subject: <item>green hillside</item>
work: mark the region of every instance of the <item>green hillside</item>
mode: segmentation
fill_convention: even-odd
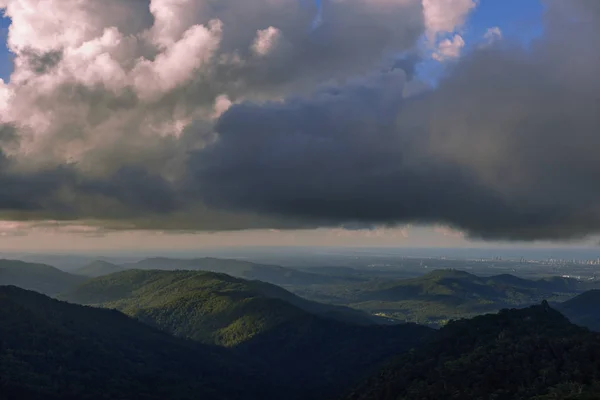
[[[600,376],[600,335],[569,323],[567,319],[545,303],[541,305],[519,310],[503,310],[499,314],[482,316],[469,320],[454,321],[440,330],[433,340],[420,348],[397,358],[347,396],[347,400],[395,400],[482,399],[514,400],[569,399],[598,399]]]
[[[93,278],[111,274],[113,273],[120,272],[124,270],[123,268],[117,265],[104,261],[100,260],[96,260],[88,264],[83,267],[76,270],[72,273],[79,275]]]
[[[250,369],[249,359],[242,361],[221,349],[181,340],[142,324],[116,311],[79,306],[51,299],[43,295],[11,286],[0,288],[0,399],[70,400],[99,399],[187,400],[192,399],[261,399],[276,398],[268,381]],[[231,385],[231,377],[235,377],[235,384]]]
[[[30,263],[14,260],[6,260],[0,260],[0,285],[12,285],[53,296],[59,293],[70,289],[76,285],[86,280],[86,278],[76,275],[70,274],[48,265],[42,264]]]
[[[126,269],[161,270],[190,270],[205,271],[223,273],[240,278],[252,280],[258,280],[279,285],[296,285],[329,284],[345,281],[343,278],[335,277],[292,269],[274,265],[265,265],[239,260],[211,258],[210,257],[189,259],[179,259],[159,257],[145,259],[135,263],[125,264],[122,267]]]
[[[311,313],[359,323],[372,322],[367,315],[354,310],[315,303],[298,297],[277,286],[258,281],[248,281],[222,274],[198,271],[153,271],[130,270],[119,273],[93,279],[62,295],[62,299],[76,303],[115,308],[140,320],[179,336],[191,338],[206,343],[233,346],[282,323]]]
[[[69,301],[119,309],[143,322],[173,334],[206,343],[223,345],[245,359],[259,360],[277,382],[303,399],[327,399],[326,395],[340,394],[344,389],[375,368],[391,354],[400,353],[420,344],[433,331],[426,327],[406,324],[389,326],[351,323],[357,312],[352,310],[345,322],[330,317],[339,317],[339,308],[315,303],[300,298],[274,285],[258,281],[248,281],[222,274],[198,271],[152,271],[131,270],[91,280],[61,297]]]

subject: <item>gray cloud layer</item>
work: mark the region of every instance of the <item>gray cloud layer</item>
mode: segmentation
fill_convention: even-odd
[[[398,52],[414,52],[425,29],[421,0],[333,0],[325,3],[322,26],[310,31],[314,11],[293,0],[224,1],[218,6],[203,0],[175,3],[168,0],[110,2],[113,12],[99,13],[93,0],[80,7],[57,0],[55,13],[71,12],[87,23],[63,28],[52,25],[50,13],[42,25],[22,12],[17,2],[7,1],[16,29],[11,28],[10,44],[17,57],[15,74],[0,92],[0,141],[3,151],[0,166],[0,217],[10,219],[94,220],[107,227],[211,230],[257,228],[286,228],[416,222],[445,223],[479,237],[520,239],[580,237],[600,230],[600,160],[596,151],[600,142],[600,54],[600,9],[596,0],[548,0],[544,34],[527,49],[501,40],[473,51],[451,65],[438,86],[423,91],[413,76],[415,57],[397,61]],[[130,15],[132,23],[121,21],[117,15]],[[170,12],[180,17],[174,19],[162,18]]]
[[[506,43],[476,51],[455,64],[437,88],[415,97],[403,99],[400,74],[386,73],[369,80],[317,93],[310,97],[260,105],[242,104],[231,108],[217,124],[220,141],[192,158],[192,168],[201,183],[204,198],[212,204],[337,223],[345,222],[386,223],[406,221],[443,222],[466,230],[472,235],[488,238],[526,239],[578,237],[600,229],[600,159],[597,153],[600,143],[600,56],[596,50],[600,44],[600,13],[596,2],[583,0],[571,2],[549,1],[544,36],[526,50]]]

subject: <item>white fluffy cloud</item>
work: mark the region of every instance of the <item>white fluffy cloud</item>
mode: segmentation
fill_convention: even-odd
[[[426,29],[426,39],[429,47],[432,49],[431,54],[432,58],[438,61],[442,61],[459,57],[462,49],[465,43],[460,31],[470,13],[478,6],[478,0],[422,0],[423,10]]]
[[[220,21],[212,21],[208,28],[201,25],[194,25],[184,32],[181,38],[165,46],[165,51],[157,55],[154,60],[143,59],[138,62],[133,69],[128,81],[132,82],[139,97],[143,99],[159,97],[188,82],[193,78],[195,73],[213,58],[219,45],[222,27]]]
[[[264,56],[271,52],[275,48],[277,47],[279,40],[281,40],[281,33],[282,32],[272,26],[266,29],[258,31],[256,38],[252,46],[253,51],[260,56]]]
[[[316,30],[309,29],[315,13],[295,0],[224,0],[218,4],[207,0],[1,0],[0,5],[12,20],[7,44],[15,56],[15,68],[9,83],[0,83],[0,121],[16,128],[19,133],[18,145],[5,146],[4,151],[19,158],[16,163],[29,168],[76,161],[81,168],[103,172],[117,169],[123,162],[115,162],[117,154],[131,164],[156,164],[156,157],[184,159],[176,154],[189,146],[197,146],[207,139],[196,136],[191,142],[171,141],[169,137],[180,137],[187,127],[201,120],[209,121],[223,112],[233,102],[245,99],[269,99],[288,95],[296,90],[308,90],[324,81],[352,76],[384,63],[398,51],[409,49],[422,31],[419,1],[356,0],[328,2],[323,11],[323,24]]]
[[[461,35],[456,34],[451,38],[441,40],[436,50],[433,54],[433,58],[439,61],[443,61],[447,59],[451,59],[459,57],[462,49],[466,45]]]
[[[427,34],[430,40],[435,40],[437,35],[448,33],[453,33],[456,29],[464,24],[466,19],[469,14],[477,5],[477,0],[423,0],[423,7]]]
[[[487,29],[486,33],[484,35],[485,44],[490,45],[502,39],[503,35],[501,30],[500,28],[496,26],[497,27],[492,27]]]

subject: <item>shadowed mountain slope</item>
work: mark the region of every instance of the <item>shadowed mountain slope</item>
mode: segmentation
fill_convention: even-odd
[[[54,300],[43,295],[11,286],[0,287],[0,398],[7,399],[73,400],[88,399],[198,399],[264,399],[274,395],[268,382],[250,368],[247,361],[242,361],[222,349],[176,338],[140,323],[117,311],[80,306]],[[231,385],[230,376],[235,376],[236,384]]]
[[[518,310],[504,310],[497,314],[452,322],[440,330],[429,343],[414,351],[397,358],[347,396],[347,400],[381,400],[496,399],[500,400],[561,399],[585,399],[598,398],[598,383],[600,379],[600,335],[571,324],[564,316],[544,303],[540,305]]]
[[[0,262],[0,285],[12,285],[46,294],[52,296],[69,289],[86,280],[86,278],[76,275],[70,274],[48,265],[12,260],[1,259]]]
[[[572,323],[583,326],[595,331],[600,331],[600,290],[591,290],[581,294],[574,298],[562,303],[557,304],[554,306],[566,316],[567,316]]]

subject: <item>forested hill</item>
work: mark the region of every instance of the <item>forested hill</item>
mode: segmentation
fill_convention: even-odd
[[[348,322],[363,324],[374,323],[369,315],[349,308],[326,305],[305,300],[277,286],[258,281],[249,281],[217,273],[198,271],[157,271],[130,270],[90,280],[59,297],[71,302],[119,309],[127,314],[174,334],[207,343],[234,346],[283,322],[295,319],[309,313]]]
[[[297,294],[311,299],[329,301],[401,321],[408,321],[437,327],[442,326],[450,319],[468,318],[510,307],[526,307],[547,300],[551,302],[560,302],[573,297],[597,285],[599,283],[560,277],[553,277],[535,280],[524,279],[508,274],[492,276],[477,276],[467,272],[453,269],[433,270],[422,276],[401,280],[376,279],[366,282],[343,285],[317,286],[295,289]]]
[[[241,400],[278,398],[272,383],[250,366],[250,360],[241,361],[225,350],[179,339],[142,324],[116,311],[80,306],[54,300],[40,294],[11,286],[0,287],[0,399],[39,400],[132,399],[148,400],[235,399]]]
[[[538,280],[529,280],[506,274],[486,277],[480,277],[464,271],[449,269],[433,271],[420,277],[410,279],[378,281],[355,285],[352,302],[371,301],[393,301],[416,300],[441,301],[450,302],[456,305],[472,302],[487,303],[498,303],[520,305],[538,298],[538,302],[556,292],[575,292],[579,283],[573,279],[555,277]]]
[[[507,400],[594,399],[600,391],[600,335],[575,325],[546,303],[518,310],[512,309],[467,320],[452,321],[438,331],[412,324],[394,325],[359,324],[330,318],[327,310],[333,307],[307,301],[271,284],[202,271],[149,271],[131,270],[89,280],[63,297],[73,301],[121,309],[139,320],[132,319],[118,311],[70,304],[12,286],[0,287],[0,400],[5,393],[11,399],[193,399],[330,400],[346,393],[345,400],[463,400],[486,399]],[[589,292],[571,301],[568,308],[590,313],[598,292]],[[503,277],[513,285],[529,284]]]
[[[451,322],[436,334],[433,341],[412,352],[399,357],[347,396],[346,400],[426,400],[453,399],[457,400],[486,399],[510,400],[573,399],[597,399],[600,379],[600,335],[572,324],[562,315],[545,303],[520,310],[504,310],[497,314]]]
[[[86,280],[87,278],[62,271],[54,267],[43,264],[31,263],[14,260],[0,259],[0,285],[12,285],[53,296],[67,290],[80,283]]]
[[[377,367],[392,354],[397,354],[419,345],[433,330],[425,327],[409,324],[384,326],[362,323],[364,316],[359,312],[351,311],[342,319],[338,307],[318,304],[300,298],[274,285],[257,281],[248,281],[222,274],[197,271],[149,271],[131,270],[91,280],[62,297],[69,301],[115,307],[144,322],[173,334],[207,343],[221,344],[240,356],[252,360],[259,360],[274,379],[304,400],[328,398],[339,393]]]

